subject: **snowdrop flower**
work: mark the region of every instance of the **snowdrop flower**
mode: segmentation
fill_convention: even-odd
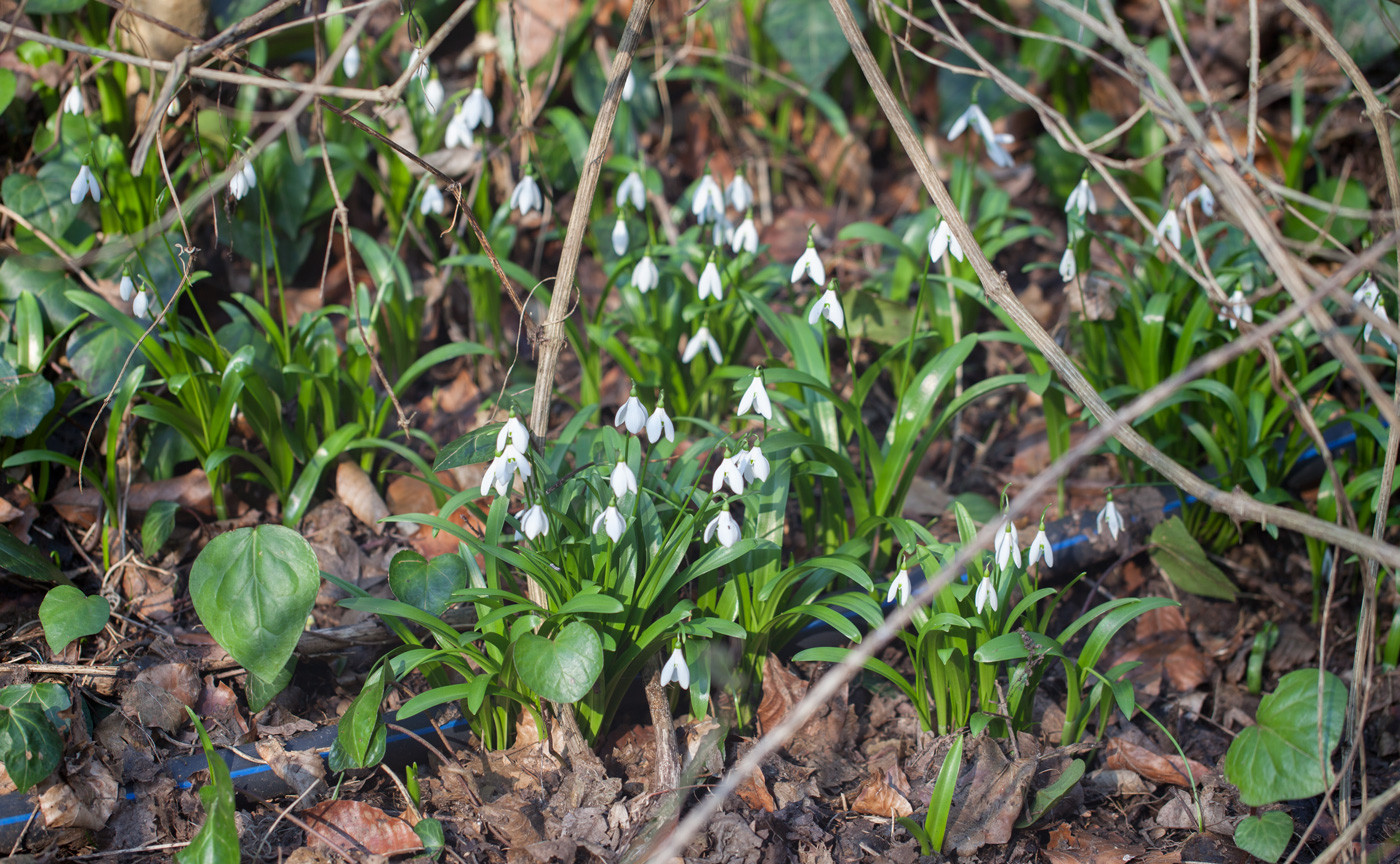
[[[805,272],[817,286],[823,286],[826,281],[826,275],[824,267],[815,249],[811,231],[810,230],[806,249],[794,265],[791,273],[790,282],[796,284]]]
[[[1159,222],[1156,229],[1158,235],[1165,238],[1174,248],[1181,249],[1181,229],[1179,219],[1174,208],[1168,210]],[[1159,242],[1154,235],[1153,242],[1154,247]]]
[[[985,607],[989,606],[993,612],[998,611],[998,596],[992,581],[989,577],[984,576],[977,589],[975,599],[975,607],[978,614],[982,614]]]
[[[753,191],[742,173],[737,173],[726,189],[726,196],[731,206],[738,212],[744,212],[750,209],[754,200]]]
[[[900,606],[907,605],[911,592],[911,585],[907,569],[900,569],[891,583],[886,596],[886,603],[897,601]]]
[[[631,101],[635,93],[635,77],[632,70],[629,68],[622,90],[622,100]]]
[[[543,211],[543,198],[538,184],[529,173],[523,175],[516,185],[510,197],[509,204],[510,209],[519,209],[520,214],[524,216],[532,209]]]
[[[664,665],[661,674],[661,685],[663,686],[674,681],[683,689],[688,689],[690,681],[690,674],[681,648],[677,645]]]
[[[715,472],[712,481],[712,493],[719,493],[722,487],[727,484],[735,495],[743,493],[744,483],[742,472],[734,459],[726,448],[725,454]]]
[[[1077,263],[1074,250],[1072,245],[1065,250],[1059,266],[1059,273],[1065,283],[1072,282],[1077,274]]]
[[[630,282],[635,287],[643,294],[647,293],[659,285],[659,271],[652,257],[648,254],[643,256],[633,269]]]
[[[692,200],[692,213],[701,224],[715,220],[724,213],[724,202],[723,193],[711,174],[707,171],[699,182]]]
[[[624,214],[619,214],[611,234],[611,240],[613,249],[616,255],[623,256],[626,252],[629,246],[630,238]]]
[[[988,156],[998,166],[1008,168],[1014,166],[1014,160],[1003,146],[1014,142],[1014,137],[1008,134],[999,134],[994,131],[990,121],[977,103],[973,103],[957,118],[948,132],[948,141],[955,140],[972,124],[982,138]]]
[[[765,387],[761,367],[754,371],[751,381],[740,401],[736,414],[742,415],[749,412],[750,408],[757,414],[768,420],[772,420],[772,410],[771,401]]]
[[[718,345],[707,326],[702,325],[690,339],[682,355],[682,362],[689,363],[700,353],[702,349],[708,348],[710,356],[715,364],[721,364],[723,360],[722,354]]]
[[[615,498],[606,509],[596,517],[592,525],[592,531],[595,535],[605,532],[612,542],[616,543],[621,537],[625,528],[625,521],[617,509]]]
[[[532,540],[541,535],[548,536],[550,532],[550,525],[546,514],[541,504],[535,504],[519,516],[522,531],[528,539]]]
[[[150,303],[150,295],[144,284],[137,293],[133,304],[132,313],[135,318],[140,319],[145,319],[149,317]]]
[[[716,301],[723,300],[723,287],[713,251],[712,251],[703,270],[699,280],[698,290],[701,301],[711,296]]]
[[[94,175],[87,165],[83,163],[70,189],[70,200],[72,204],[76,205],[82,202],[90,194],[95,203],[101,201],[101,191]]]
[[[230,179],[228,184],[229,194],[236,200],[242,200],[256,185],[257,178],[251,163],[245,159],[240,169],[236,171]]]
[[[464,108],[459,108],[448,122],[445,132],[444,145],[449,148],[466,147],[474,147],[474,138]]]
[[[1077,210],[1080,216],[1084,216],[1086,212],[1092,214],[1097,214],[1096,201],[1091,190],[1087,177],[1086,171],[1068,197],[1063,211],[1068,214]]]
[[[479,127],[490,128],[494,123],[494,112],[491,104],[479,84],[471,92],[464,101],[461,112],[468,129],[473,130]]]
[[[1184,196],[1183,206],[1189,206],[1194,202],[1199,202],[1203,213],[1208,217],[1213,217],[1215,212],[1216,200],[1210,188],[1203,183]]]
[[[1019,568],[1022,563],[1018,540],[1018,534],[1014,524],[1008,519],[1004,530],[998,534],[995,544],[995,556],[998,568],[1004,572],[1008,569],[1008,563],[1013,562]]]
[[[356,77],[361,65],[361,57],[359,49],[357,45],[353,44],[347,48],[342,60],[342,70],[345,76],[352,79]]]
[[[761,482],[766,481],[770,473],[771,466],[769,461],[762,452],[759,445],[755,444],[751,449],[740,453],[742,458],[741,473],[747,483]]]
[[[635,475],[626,462],[624,454],[620,453],[617,461],[610,476],[610,485],[614,495],[620,499],[627,491],[637,495],[638,489]]]
[[[825,318],[829,321],[839,330],[844,327],[844,311],[838,296],[833,288],[828,288],[810,309],[807,318],[810,325],[817,326],[820,318]]]
[[[718,515],[708,523],[704,533],[704,542],[709,542],[717,536],[721,545],[727,548],[731,547],[741,539],[741,529],[730,513],[729,506],[725,505]]]
[[[628,434],[637,435],[646,426],[648,419],[648,413],[637,396],[634,384],[628,399],[618,411],[615,420],[615,427],[625,427]]]
[[[711,224],[711,245],[718,247],[731,242],[734,234],[734,225],[722,211],[714,215],[714,220]]]
[[[65,97],[63,104],[63,112],[68,114],[77,115],[83,115],[85,108],[85,102],[81,92],[80,87],[75,84],[68,92]]]
[[[166,116],[172,119],[176,118],[181,112],[181,103],[178,97],[172,97],[172,98],[166,109]]]
[[[480,493],[483,497],[494,484],[497,494],[504,494],[509,488],[517,471],[526,480],[532,475],[532,467],[523,453],[510,443],[505,448],[498,450],[497,455],[489,465],[481,480]]]
[[[1388,320],[1388,316],[1379,287],[1373,278],[1368,277],[1353,295],[1353,301],[1368,307],[1382,320]],[[1369,341],[1374,328],[1372,323],[1368,321],[1365,325],[1363,331],[1363,341]],[[1388,344],[1393,347],[1394,343],[1390,336],[1382,332],[1382,336]]]
[[[1217,314],[1217,319],[1228,324],[1231,330],[1235,330],[1238,326],[1238,321],[1253,322],[1253,315],[1252,306],[1248,303],[1242,290],[1237,288],[1229,297],[1227,307],[1232,315],[1227,315],[1224,310]]]
[[[615,196],[616,206],[620,208],[629,200],[634,208],[639,212],[644,210],[646,201],[645,196],[645,187],[641,176],[636,170],[628,173],[617,189]]]
[[[527,428],[517,417],[514,411],[511,411],[507,421],[499,432],[496,442],[496,450],[503,450],[508,445],[514,446],[517,450],[523,453],[529,445],[530,434]]]
[[[119,294],[123,302],[130,301],[134,290],[134,282],[128,274],[124,273],[119,284]]]
[[[658,397],[657,407],[647,421],[646,428],[648,440],[653,444],[659,443],[663,436],[668,441],[674,441],[675,432],[673,422],[664,408],[664,390]]]
[[[415,79],[424,80],[429,77],[429,71],[430,61],[420,62],[422,55],[420,48],[414,48],[412,52],[408,63],[408,67],[413,69],[413,76]]]
[[[944,258],[945,254],[949,253],[960,262],[965,260],[963,249],[946,221],[941,221],[935,230],[929,235],[928,248],[931,262],[936,262]]]
[[[1106,506],[1096,515],[1096,533],[1102,534],[1103,526],[1106,520],[1112,539],[1117,539],[1125,524],[1114,503],[1111,491],[1107,496]]]
[[[446,96],[444,87],[438,78],[432,77],[423,86],[425,105],[429,113],[435,115],[444,103]]]
[[[750,210],[745,217],[738,229],[734,231],[731,242],[732,251],[737,255],[741,250],[756,254],[759,243],[758,233]]]
[[[1045,532],[1044,518],[1042,516],[1038,531],[1029,547],[1027,569],[1036,565],[1039,560],[1043,557],[1046,569],[1053,567],[1053,550]]]
[[[421,214],[426,216],[430,213],[443,214],[445,209],[445,200],[443,194],[434,183],[430,183],[425,186],[419,209]]]

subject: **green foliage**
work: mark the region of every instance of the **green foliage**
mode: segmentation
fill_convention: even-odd
[[[1197,595],[1230,601],[1235,600],[1236,588],[1227,576],[1209,560],[1198,542],[1193,538],[1180,518],[1173,516],[1155,527],[1150,538],[1152,559],[1174,585],[1183,590]]]
[[[514,665],[523,683],[544,698],[554,702],[571,703],[583,698],[592,688],[603,669],[603,648],[598,633],[580,620],[564,626],[552,640],[529,632],[521,634],[515,644]]]
[[[1239,788],[1241,801],[1250,806],[1262,806],[1280,801],[1305,798],[1322,793],[1332,778],[1331,755],[1340,741],[1347,703],[1347,688],[1334,674],[1314,669],[1302,669],[1283,675],[1275,691],[1261,699],[1254,725],[1241,730],[1227,751],[1224,769],[1227,778]]]
[[[29,685],[13,685],[0,689],[0,760],[19,792],[25,792],[49,776],[58,766],[62,758],[64,743],[59,731],[63,724],[58,714],[71,706],[67,691],[57,684],[42,683]]]
[[[450,604],[452,594],[464,588],[467,581],[467,568],[460,555],[440,555],[429,561],[416,551],[404,550],[395,555],[389,569],[390,586],[397,599],[433,615],[441,615]]]
[[[58,585],[48,591],[40,606],[39,616],[49,648],[56,656],[73,640],[99,633],[103,630],[110,616],[110,606],[103,596],[86,596],[78,589],[70,585]]]
[[[796,76],[810,87],[820,89],[834,70],[849,54],[849,49],[835,16],[826,0],[773,0],[764,7],[763,30],[782,57],[790,63]],[[853,3],[852,8],[859,24],[864,22],[864,11]]]
[[[167,500],[153,502],[143,521],[141,531],[142,553],[148,559],[154,558],[167,541],[173,532],[175,516],[179,508],[178,502]]]
[[[52,559],[46,556],[35,546],[23,543],[11,531],[3,530],[0,534],[0,566],[12,573],[37,582],[69,584],[69,579],[55,564]]]
[[[205,822],[188,846],[178,851],[175,856],[176,864],[238,864],[240,857],[238,832],[235,820],[235,791],[228,765],[215,748],[199,718],[190,708],[187,712],[199,735],[209,772],[209,783],[199,789],[199,795],[206,814]]]
[[[1294,831],[1293,819],[1287,813],[1277,810],[1271,810],[1255,815],[1251,815],[1242,820],[1236,827],[1233,839],[1237,847],[1243,851],[1270,864],[1275,864],[1286,850]]]

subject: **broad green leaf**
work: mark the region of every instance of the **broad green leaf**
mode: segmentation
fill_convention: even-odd
[[[1073,759],[1053,783],[1036,791],[1033,804],[1017,823],[1019,827],[1026,827],[1033,824],[1069,792],[1085,773],[1085,762],[1080,759]]]
[[[603,646],[597,633],[587,623],[576,621],[561,629],[553,640],[531,633],[525,633],[516,642],[514,648],[514,665],[523,683],[542,697],[553,702],[571,703],[582,699],[591,689],[603,669]]]
[[[81,311],[66,295],[69,290],[78,290],[76,284],[68,274],[61,269],[56,259],[38,259],[41,263],[46,260],[52,262],[52,269],[27,266],[19,257],[10,257],[0,264],[0,300],[7,304],[15,303],[21,294],[30,293],[38,299],[51,325],[54,329],[66,327]],[[67,205],[66,192],[63,204]]]
[[[68,340],[66,351],[69,363],[81,384],[83,393],[90,397],[105,397],[115,385],[123,363],[134,347],[134,342],[122,331],[102,321],[90,320],[78,326]],[[132,362],[133,367],[143,362],[144,358],[139,354]]]
[[[20,374],[9,362],[0,357],[0,437],[23,438],[35,430],[55,405],[54,387],[39,373]]]
[[[946,755],[940,768],[931,796],[925,826],[931,849],[937,852],[941,852],[945,836],[957,781],[961,770],[965,736],[959,735]]]
[[[341,753],[351,768],[371,767],[379,760],[367,761],[372,754],[373,743],[380,727],[379,712],[384,693],[385,666],[381,664],[375,668],[367,678],[361,690],[340,720],[337,731],[337,742]]]
[[[154,558],[167,541],[173,532],[175,516],[179,508],[178,501],[163,500],[154,502],[143,520],[142,527],[142,553],[148,559]]]
[[[101,632],[110,617],[110,607],[107,600],[101,596],[85,596],[82,591],[70,585],[59,585],[49,590],[41,604],[39,614],[46,640],[54,654],[59,654],[71,641]]]
[[[1239,849],[1270,864],[1277,862],[1284,852],[1294,832],[1294,822],[1286,812],[1275,810],[1247,817],[1236,826],[1233,840]]]
[[[1157,525],[1150,536],[1151,556],[1173,584],[1185,591],[1202,596],[1231,601],[1235,599],[1236,588],[1227,576],[1209,561],[1204,550],[1191,534],[1180,517],[1173,517]]]
[[[36,547],[23,543],[8,530],[0,530],[0,568],[25,578],[41,582],[69,584],[68,578],[54,563],[52,559],[46,556]]]
[[[1364,185],[1355,179],[1348,179],[1344,188],[1339,192],[1339,178],[1327,178],[1317,183],[1308,190],[1309,195],[1328,204],[1326,208],[1317,207],[1307,204],[1298,204],[1298,211],[1315,225],[1324,230],[1342,244],[1352,243],[1367,227],[1367,220],[1337,216],[1330,210],[1333,204],[1358,210],[1369,210],[1370,202]],[[1304,242],[1313,242],[1318,236],[1318,231],[1290,212],[1285,218],[1283,232],[1288,238]]]
[[[77,215],[78,207],[70,202],[70,188],[79,171],[78,166],[57,161],[48,164],[35,176],[12,172],[0,185],[0,196],[6,205],[23,217],[38,231],[55,240],[61,239]],[[60,264],[56,259],[51,259],[56,273],[61,273]],[[33,242],[33,236],[28,230],[18,229]]]
[[[66,14],[78,11],[86,4],[87,0],[35,0],[26,6],[26,12],[34,14]]]
[[[439,555],[429,561],[416,551],[404,550],[395,555],[390,565],[389,580],[394,596],[401,601],[435,616],[440,616],[450,604],[452,593],[465,588],[467,579],[466,566],[461,556],[455,553]]]
[[[785,61],[791,64],[795,76],[813,90],[820,90],[832,72],[849,55],[849,48],[835,15],[825,0],[773,0],[765,9],[762,28]],[[851,4],[858,24],[864,26],[864,11],[857,5]]]
[[[495,457],[496,449],[496,439],[504,423],[498,423],[477,429],[455,440],[442,449],[432,467],[435,472],[488,461]]]
[[[1255,725],[1242,729],[1230,746],[1226,756],[1225,771],[1227,778],[1239,788],[1241,801],[1249,806],[1262,806],[1279,801],[1307,798],[1323,792],[1332,777],[1330,758],[1340,740],[1346,711],[1347,688],[1337,676],[1314,669],[1302,669],[1283,675],[1275,691],[1261,699]],[[1319,707],[1319,673],[1323,676],[1322,701]],[[1327,762],[1325,772],[1319,758]]]
[[[228,765],[214,747],[201,722],[191,709],[186,709],[198,732],[208,767],[210,783],[198,790],[206,815],[204,824],[188,846],[175,854],[176,864],[238,864],[240,857],[238,832],[235,820],[235,793]]]
[[[245,693],[250,711],[255,713],[260,711],[288,686],[296,669],[297,658],[293,655],[287,661],[283,668],[273,680],[265,680],[250,672],[245,687]]]
[[[0,114],[2,114],[12,101],[15,94],[16,86],[16,78],[14,72],[8,69],[0,69]]]
[[[33,702],[23,702],[12,706],[0,706],[0,761],[19,791],[23,793],[46,778],[57,768],[63,754],[63,740],[42,706]]]
[[[190,571],[189,589],[197,614],[216,641],[243,667],[266,681],[275,679],[293,652],[319,589],[319,566],[314,552],[305,539],[291,529],[275,525],[263,525],[239,529],[218,536],[203,549]]]

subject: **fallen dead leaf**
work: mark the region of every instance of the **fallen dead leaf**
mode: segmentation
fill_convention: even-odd
[[[144,726],[160,728],[173,735],[187,720],[186,707],[194,708],[202,690],[199,678],[192,665],[186,663],[168,662],[141,671],[124,691],[122,698],[122,712]]]
[[[1085,831],[1075,835],[1068,824],[1062,824],[1050,831],[1048,841],[1042,849],[1052,864],[1120,864],[1131,861],[1135,864],[1173,864],[1182,860],[1180,852],[1165,853],[1153,852],[1144,852],[1142,846],[1134,844],[1129,839],[1110,836],[1101,836]]]
[[[174,574],[151,568],[132,562],[121,567],[123,590],[133,612],[140,617],[159,623],[170,620],[174,615]]]
[[[89,755],[84,758],[80,767],[68,767],[64,779],[49,778],[39,797],[39,805],[46,828],[81,828],[95,831],[104,828],[121,799],[119,784],[108,768],[101,762],[91,756],[89,747]]]
[[[978,749],[973,777],[964,802],[951,817],[947,838],[948,845],[956,850],[960,856],[969,856],[985,845],[1003,845],[1010,840],[1012,830],[1024,806],[1026,793],[1035,775],[1038,760],[1028,759],[1009,761],[991,739],[983,737]]]
[[[206,475],[202,470],[196,469],[181,476],[159,481],[133,483],[128,491],[127,506],[129,511],[144,513],[157,501],[175,501],[182,506],[209,516],[213,515],[212,499]],[[101,506],[101,493],[89,484],[80,488],[73,486],[54,495],[50,502],[64,519],[86,529],[95,523]]]
[[[379,855],[394,855],[417,851],[423,848],[418,836],[407,822],[371,805],[351,800],[337,800],[319,803],[303,812],[302,817],[309,825],[334,842],[351,851]],[[309,834],[307,848],[325,848],[330,844],[314,834]]]
[[[1132,770],[1151,782],[1187,787],[1191,785],[1187,772],[1187,766],[1178,755],[1165,756],[1121,738],[1112,738],[1107,744],[1105,752],[1105,766],[1112,770]],[[1209,768],[1194,760],[1189,760],[1190,775],[1198,784],[1209,772]]]
[[[908,800],[892,786],[886,772],[876,771],[861,785],[851,806],[852,811],[863,814],[888,819],[912,815],[913,809]]]
[[[767,788],[765,780],[760,770],[755,769],[748,777],[735,788],[735,794],[746,804],[753,809],[771,813],[777,810],[776,803]]]
[[[1084,779],[1086,787],[1105,796],[1132,795],[1141,795],[1152,794],[1156,787],[1146,782],[1139,774],[1130,770],[1099,769],[1089,773]]]
[[[267,762],[274,774],[285,783],[300,799],[300,809],[315,805],[320,789],[324,789],[325,764],[318,754],[312,751],[286,751],[280,741],[265,737],[257,742],[256,749],[260,757]]]
[[[336,495],[359,521],[366,525],[376,534],[382,534],[384,527],[381,520],[390,515],[389,508],[366,473],[355,462],[343,461],[338,464],[336,475]]]

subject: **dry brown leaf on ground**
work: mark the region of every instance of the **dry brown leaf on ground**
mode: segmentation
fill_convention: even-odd
[[[144,513],[157,501],[174,501],[205,516],[213,516],[212,499],[206,475],[202,470],[196,469],[178,477],[157,481],[132,483],[127,493],[126,505],[129,512]],[[50,502],[64,519],[86,529],[95,523],[102,504],[101,491],[86,483],[81,489],[76,486],[69,487],[54,495]]]
[[[959,856],[969,856],[985,845],[1003,845],[1010,840],[1013,827],[1024,806],[1026,793],[1035,775],[1037,761],[1028,759],[1009,762],[991,738],[983,738],[978,749],[973,778],[964,800],[951,817],[947,838],[948,846],[957,850]]]
[[[1076,835],[1066,822],[1050,830],[1048,842],[1043,846],[1043,851],[1052,864],[1123,864],[1128,861],[1134,864],[1173,864],[1182,860],[1179,852],[1168,853],[1148,852],[1129,839],[1112,836],[1100,836],[1085,830]]]
[[[46,781],[39,796],[39,805],[46,828],[81,828],[95,831],[103,828],[121,800],[119,784],[108,768],[92,756],[91,748],[87,748],[79,766],[73,767],[71,760],[62,780],[53,777]]]
[[[257,741],[256,748],[259,756],[265,760],[275,775],[290,787],[301,798],[299,808],[303,809],[315,804],[320,793],[307,791],[316,787],[324,788],[325,764],[319,755],[313,751],[296,751],[288,752],[277,739],[265,738]]]
[[[860,787],[850,809],[854,812],[886,819],[912,815],[913,809],[908,800],[892,786],[886,772],[876,770]]]
[[[1105,752],[1105,766],[1112,770],[1132,770],[1151,782],[1187,787],[1192,785],[1186,769],[1187,765],[1178,755],[1165,756],[1121,738],[1111,738],[1107,744]],[[1190,776],[1198,784],[1209,772],[1209,768],[1194,760],[1189,760]]]
[[[366,525],[376,534],[382,533],[384,527],[381,520],[390,515],[389,508],[366,473],[355,462],[343,461],[337,466],[336,479],[336,495],[359,521]]]
[[[778,726],[792,709],[807,693],[808,684],[793,673],[773,654],[769,654],[765,662],[761,702],[757,712],[759,734],[765,734]]]
[[[735,795],[746,804],[753,809],[771,813],[777,809],[776,803],[767,788],[765,780],[760,770],[754,770],[735,790]]]
[[[325,801],[308,809],[301,815],[307,824],[333,842],[354,853],[384,855],[394,855],[417,851],[423,848],[419,837],[407,822],[371,805],[351,800]],[[314,849],[328,846],[327,842],[314,834],[308,834],[307,846]]]
[[[142,670],[124,691],[122,697],[122,712],[144,726],[160,728],[173,735],[187,720],[186,707],[193,708],[198,701],[202,688],[198,675],[190,664],[170,662]]]

